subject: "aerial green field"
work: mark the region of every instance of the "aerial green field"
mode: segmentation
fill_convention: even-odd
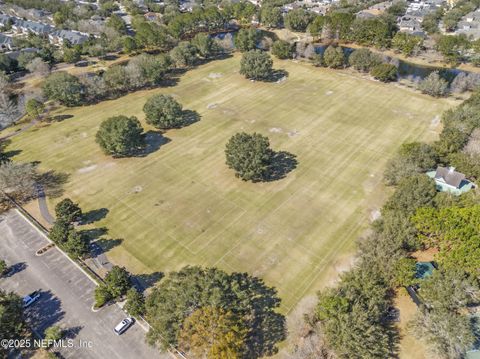
[[[177,86],[137,92],[121,98],[86,107],[56,110],[55,115],[69,115],[73,117],[25,132],[12,139],[9,149],[20,149],[17,161],[41,161],[40,168],[70,173],[70,178],[65,187],[65,195],[78,202],[85,211],[108,208],[107,216],[94,224],[98,227],[107,227],[109,238],[124,240],[107,253],[110,259],[136,273],[177,270],[186,265],[217,266],[228,271],[245,271],[263,278],[268,285],[276,286],[283,300],[282,309],[286,313],[306,295],[313,293],[331,280],[334,273],[347,263],[346,258],[353,253],[355,241],[365,230],[383,200],[382,173],[386,162],[404,141],[435,138],[439,129],[439,115],[454,102],[429,98],[393,84],[381,84],[348,72],[315,68],[305,63],[275,62],[275,68],[285,70],[290,74],[286,80],[275,83],[252,82],[239,75],[239,56],[209,63],[180,76]],[[184,128],[167,131],[163,136],[152,132],[148,136],[152,152],[143,157],[113,159],[104,155],[93,139],[101,120],[116,115],[135,115],[143,122],[142,108],[147,98],[154,93],[171,93],[189,110],[198,111],[201,120]],[[224,148],[228,139],[239,131],[258,132],[269,137],[274,151],[284,150],[296,155],[298,165],[282,179],[265,183],[242,183],[225,164]],[[49,199],[51,209],[58,199]]]

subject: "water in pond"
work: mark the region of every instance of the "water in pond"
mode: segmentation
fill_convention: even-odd
[[[431,73],[437,71],[441,74],[441,76],[448,80],[448,81],[452,81],[457,75],[461,73],[470,74],[470,72],[462,70],[456,69],[447,69],[433,66],[429,66],[412,63],[395,57],[385,56],[388,61],[394,63],[398,66],[398,73],[401,78],[413,77],[422,79],[426,77]],[[349,55],[356,50],[353,48],[342,46],[345,55],[348,59]],[[323,54],[327,46],[324,45],[314,47],[317,53]]]

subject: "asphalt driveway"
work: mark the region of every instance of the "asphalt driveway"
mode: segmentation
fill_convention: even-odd
[[[33,226],[16,211],[11,211],[0,216],[0,255],[13,269],[6,277],[0,279],[0,288],[18,293],[21,297],[37,289],[41,292],[41,299],[26,310],[28,321],[36,332],[42,335],[45,329],[52,325],[59,325],[67,331],[69,338],[73,339],[74,347],[59,350],[64,358],[171,358],[166,354],[162,354],[145,343],[145,331],[137,322],[122,336],[115,335],[113,328],[127,315],[116,305],[111,305],[96,312],[92,311],[95,283],[55,247],[40,256],[36,256],[35,251],[49,243]]]

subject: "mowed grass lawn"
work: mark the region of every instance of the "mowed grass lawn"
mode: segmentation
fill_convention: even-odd
[[[20,149],[17,161],[41,161],[40,168],[70,173],[70,178],[65,187],[65,195],[79,202],[84,211],[108,208],[108,215],[94,225],[108,228],[108,238],[124,240],[107,253],[110,259],[136,273],[177,270],[186,265],[217,266],[228,271],[245,271],[263,278],[267,284],[277,287],[283,300],[282,309],[286,313],[305,295],[313,293],[325,284],[353,251],[355,241],[366,229],[373,211],[379,208],[383,199],[382,174],[386,162],[404,141],[434,139],[439,129],[439,117],[453,102],[433,99],[396,86],[377,83],[346,72],[315,68],[310,65],[291,62],[275,62],[275,67],[289,71],[288,80],[277,83],[251,82],[238,74],[240,56],[212,62],[183,74],[176,86],[140,92],[92,106],[57,110],[55,115],[66,114],[72,117],[45,127],[30,130],[14,138],[10,149]],[[95,134],[101,121],[113,115],[134,115],[143,121],[142,108],[147,98],[154,93],[172,93],[187,109],[197,111],[202,119],[186,128],[166,131],[164,144],[145,157],[114,159],[104,155],[95,142]],[[273,150],[284,150],[297,155],[298,166],[283,179],[266,183],[249,183],[238,180],[225,164],[224,147],[229,138],[239,131],[258,132],[269,137]],[[50,199],[51,209],[58,199]]]

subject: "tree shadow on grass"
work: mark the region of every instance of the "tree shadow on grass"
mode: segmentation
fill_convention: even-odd
[[[123,239],[111,239],[101,238],[92,243],[92,255],[97,256],[104,253],[109,251],[123,242]]]
[[[22,152],[22,150],[14,150],[6,151],[6,148],[10,145],[12,141],[10,139],[4,138],[6,139],[0,139],[0,162],[11,160],[14,157]]]
[[[58,115],[49,117],[48,120],[49,121],[53,122],[53,121],[57,122],[61,122],[67,119],[73,118],[74,117],[73,115],[65,114],[63,115]]]
[[[279,180],[285,178],[288,173],[294,170],[297,166],[298,162],[295,155],[286,151],[273,152],[270,166],[268,172],[264,176],[263,181],[269,182]]]
[[[102,228],[94,228],[90,229],[82,230],[79,232],[80,234],[89,238],[91,240],[89,241],[94,241],[107,234],[108,232],[108,228],[104,227],[100,227]]]
[[[280,83],[281,82],[287,79],[289,75],[288,71],[281,69],[277,69],[279,70],[273,70],[269,77],[264,80],[264,82]]]
[[[82,219],[82,224],[91,224],[95,222],[99,221],[105,218],[109,212],[110,211],[106,208],[99,208],[101,209],[92,210],[83,214]]]
[[[53,170],[50,170],[39,175],[37,182],[42,186],[46,195],[52,198],[57,198],[62,196],[64,192],[63,185],[68,182],[70,175],[67,173],[61,172],[57,172]]]
[[[145,133],[144,137],[145,141],[145,147],[137,152],[133,154],[133,157],[145,157],[154,152],[160,149],[160,147],[170,142],[171,140],[163,135],[161,132],[150,130]]]
[[[182,123],[180,127],[185,127],[197,122],[200,121],[201,117],[199,113],[193,110],[184,110],[182,113]]]
[[[132,275],[132,280],[134,284],[135,287],[142,292],[149,288],[153,287],[154,285],[164,277],[164,273],[160,272],[152,272],[154,273],[136,275]]]

